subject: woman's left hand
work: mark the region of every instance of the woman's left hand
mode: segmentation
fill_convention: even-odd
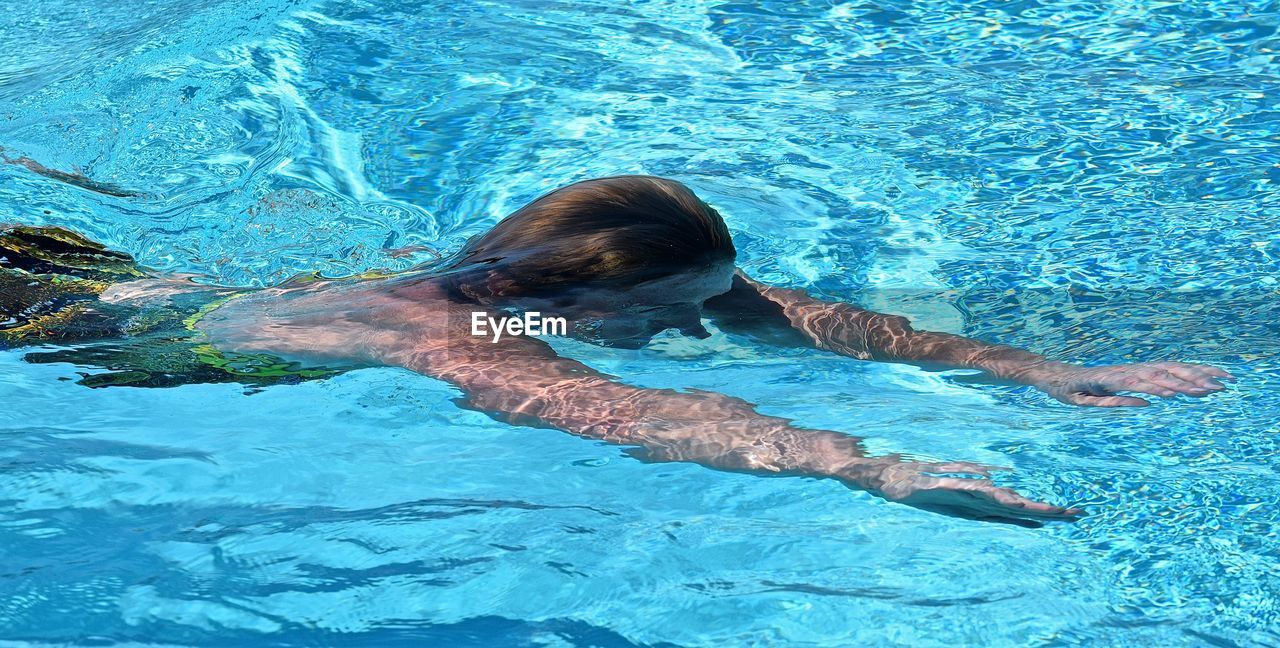
[[[1204,396],[1223,389],[1224,385],[1219,379],[1234,380],[1234,376],[1220,369],[1205,365],[1176,362],[1156,362],[1094,367],[1083,367],[1056,363],[1028,382],[1060,401],[1074,405],[1104,407],[1147,406],[1149,402],[1143,398],[1117,395],[1118,392],[1135,392],[1163,397],[1171,397],[1177,395]]]
[[[833,475],[852,485],[869,491],[889,500],[931,512],[972,520],[1003,523],[1034,528],[1051,521],[1074,521],[1084,513],[1080,509],[1059,506],[1030,499],[1011,489],[997,486],[990,479],[992,471],[1009,469],[968,462],[927,463],[904,461],[897,454],[879,457],[858,459]]]

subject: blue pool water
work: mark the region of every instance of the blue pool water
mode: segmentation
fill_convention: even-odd
[[[0,164],[0,221],[68,225],[157,267],[261,286],[306,269],[338,275],[379,267],[405,268],[455,247],[544,190],[590,176],[644,172],[681,179],[727,216],[743,264],[755,277],[912,316],[915,325],[1015,344],[1076,361],[1188,360],[1219,365],[1241,376],[1234,388],[1201,401],[1174,399],[1139,410],[1074,409],[1024,388],[967,384],[952,374],[856,362],[813,351],[762,347],[722,333],[702,341],[664,337],[639,353],[557,342],[558,349],[638,385],[722,390],[805,425],[865,435],[874,450],[1015,466],[1001,481],[1044,500],[1086,507],[1084,520],[1032,530],[938,517],[818,480],[757,478],[681,464],[641,464],[614,448],[551,431],[508,426],[455,406],[453,387],[399,370],[376,369],[248,394],[234,384],[90,390],[71,381],[84,367],[24,364],[18,351],[0,355],[0,639],[37,644],[290,645],[914,645],[1280,645],[1280,394],[1277,203],[1280,178],[1280,9],[1272,2],[794,2],[398,2],[154,0],[136,3],[20,0],[0,15],[0,147],[145,194],[131,199],[100,195]]]

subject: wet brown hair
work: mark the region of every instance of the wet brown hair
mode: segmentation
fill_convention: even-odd
[[[558,291],[581,287],[621,288],[734,258],[736,254],[728,229],[720,215],[680,182],[652,176],[616,176],[578,182],[547,193],[503,219],[492,230],[471,240],[442,270],[453,290],[469,298],[554,295]]]

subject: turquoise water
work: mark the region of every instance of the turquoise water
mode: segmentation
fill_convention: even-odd
[[[639,385],[722,390],[805,425],[865,435],[874,450],[1015,466],[1001,481],[1041,499],[1086,507],[1082,521],[1032,530],[943,518],[820,481],[725,474],[690,465],[638,463],[614,448],[555,432],[504,425],[452,404],[453,388],[400,370],[380,369],[249,393],[235,385],[93,390],[76,385],[78,366],[25,364],[17,352],[0,353],[0,638],[37,644],[318,645],[362,643],[413,645],[1280,645],[1280,457],[1276,184],[1280,179],[1280,10],[1275,3],[1057,2],[906,3],[490,2],[455,3],[165,0],[122,3],[21,0],[0,16],[0,147],[143,195],[103,196],[0,164],[0,220],[70,226],[159,268],[260,286],[306,269],[339,275],[377,267],[405,268],[456,246],[547,189],[590,176],[644,172],[681,179],[727,216],[744,266],[757,277],[911,316],[916,326],[975,335],[1079,361],[1185,360],[1218,364],[1241,378],[1228,392],[1133,410],[1073,409],[1025,388],[967,384],[952,374],[851,361],[808,350],[766,348],[719,332],[707,341],[663,337],[639,352],[557,342],[558,349]]]

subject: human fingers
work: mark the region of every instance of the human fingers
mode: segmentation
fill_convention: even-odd
[[[1037,527],[1048,521],[1073,521],[1084,512],[1079,509],[1063,507],[1034,500],[1023,496],[1010,489],[997,487],[989,481],[969,479],[939,479],[897,501],[920,509],[956,517],[981,521],[1007,523],[1028,527]]]
[[[1080,406],[1091,407],[1142,407],[1150,405],[1149,401],[1136,397],[1112,395],[1097,395],[1077,392],[1070,394],[1063,398],[1064,402]]]
[[[1128,387],[1128,391],[1138,391],[1166,397],[1181,394],[1196,396],[1205,396],[1222,386],[1213,387],[1208,384],[1195,380],[1182,377],[1165,368],[1157,367],[1148,367],[1137,373],[1138,379],[1146,382],[1140,385]]]
[[[975,510],[983,510],[994,513],[1016,514],[1018,516],[1048,519],[1064,519],[1080,515],[1083,511],[1079,509],[1059,506],[1031,499],[1009,488],[997,486],[989,481],[958,479],[943,479],[934,487],[965,493],[976,501]]]
[[[1234,381],[1236,377],[1221,369],[1213,366],[1190,363],[1168,362],[1157,365],[1183,379],[1207,388],[1216,390],[1224,388],[1223,384],[1215,379],[1222,379]]]
[[[1010,467],[988,465],[971,462],[958,461],[952,462],[924,463],[919,466],[919,472],[937,474],[971,474],[989,477],[992,471],[1012,471]]]

